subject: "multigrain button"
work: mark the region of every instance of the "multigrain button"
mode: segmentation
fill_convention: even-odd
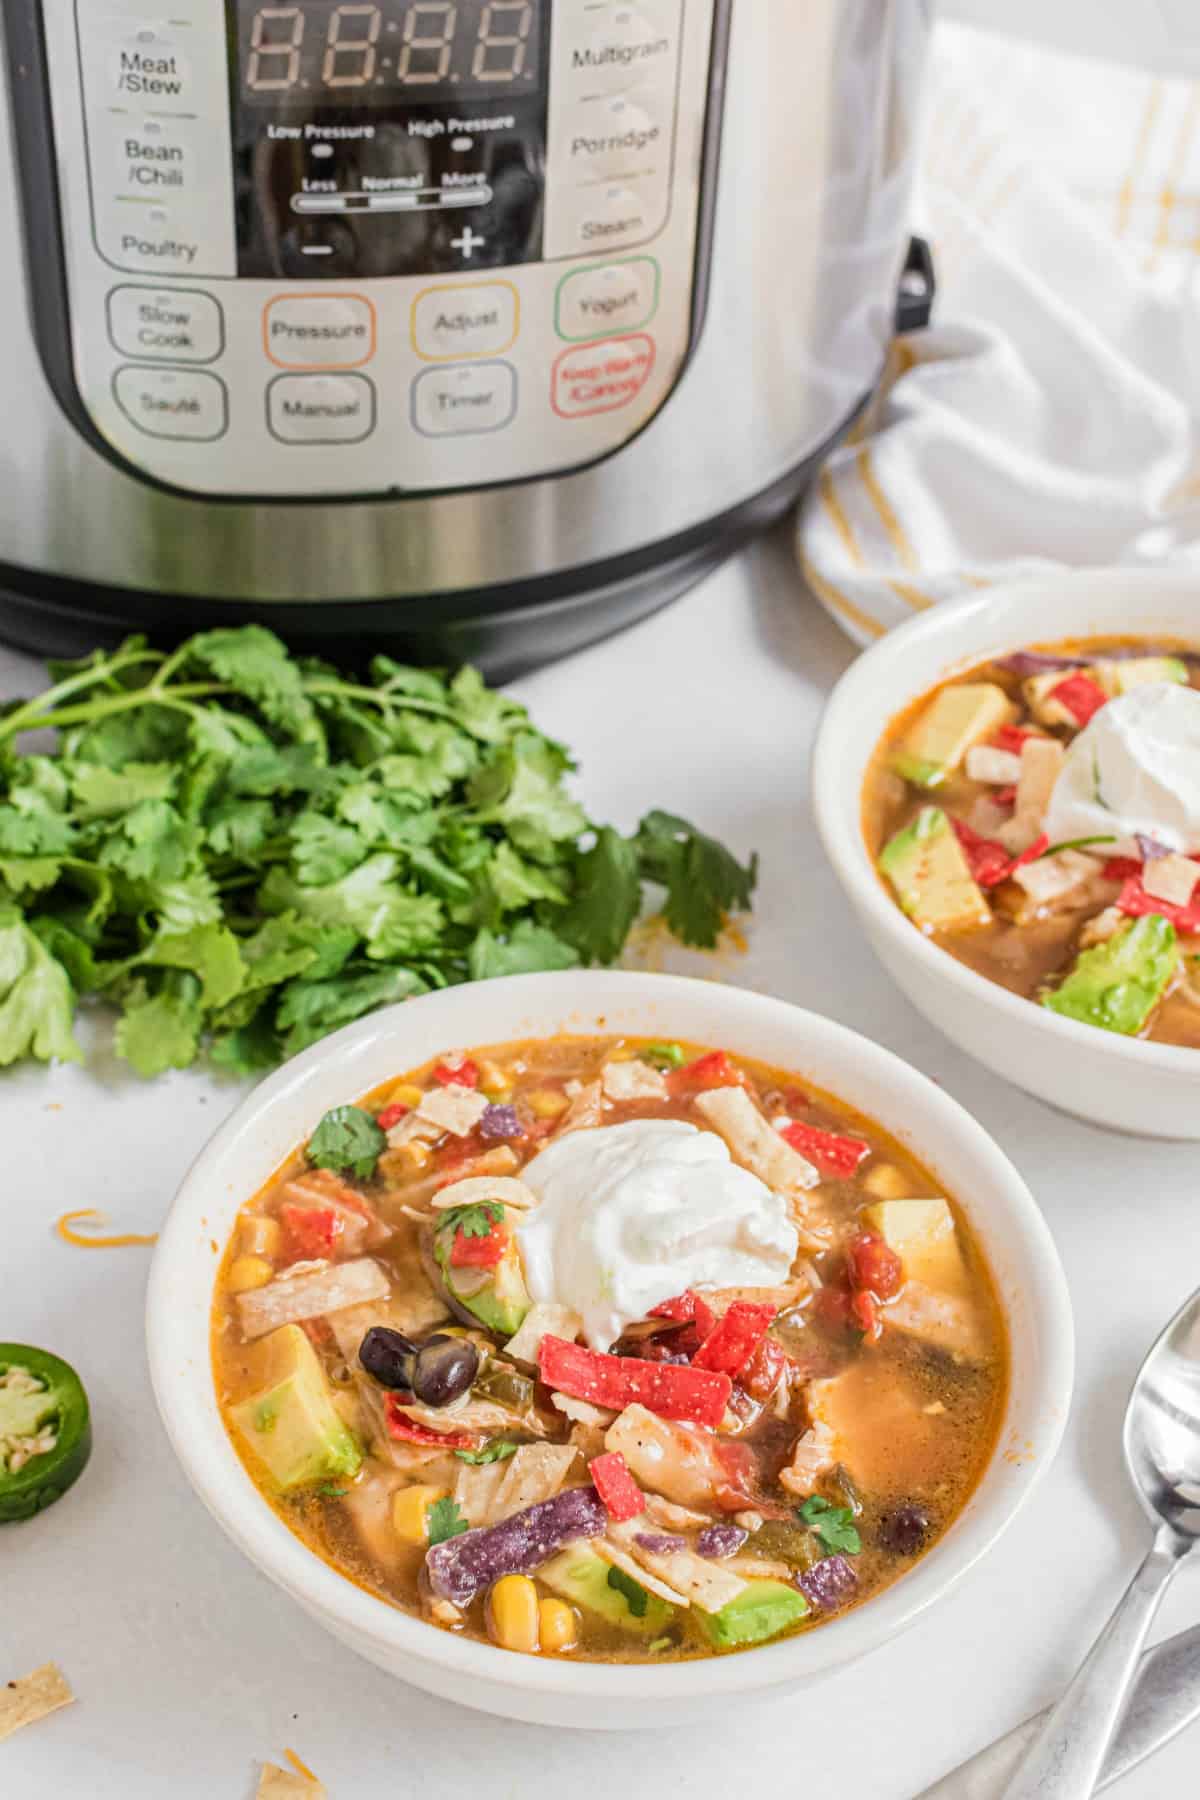
[[[640,328],[650,322],[658,308],[661,274],[657,261],[650,257],[637,257],[614,263],[597,264],[572,271],[559,284],[556,305],[556,327],[559,337],[576,342]]]
[[[496,355],[512,347],[519,332],[519,300],[516,288],[507,281],[434,286],[421,292],[412,305],[412,341],[417,354],[426,360],[448,361]]]
[[[283,295],[269,301],[264,311],[264,343],[267,355],[278,367],[304,369],[354,368],[371,360],[376,348],[376,318],[373,303],[360,296],[343,294]]]
[[[558,416],[568,419],[583,418],[619,409],[631,403],[644,388],[653,370],[656,358],[656,348],[653,338],[646,334],[635,334],[628,337],[588,344],[566,350],[555,362],[552,379],[552,405]]]
[[[361,442],[373,433],[376,420],[376,394],[372,382],[361,374],[336,374],[280,375],[270,383],[267,395],[268,428],[279,441],[289,444],[348,444]]]
[[[413,422],[417,430],[428,437],[475,435],[501,430],[513,420],[517,406],[517,370],[503,361],[431,368],[418,377],[412,389]]]
[[[107,300],[109,334],[114,347],[125,355],[148,359],[195,363],[211,362],[221,355],[224,345],[223,315],[217,300],[199,290],[155,289],[125,284],[110,291]]]
[[[228,425],[228,399],[224,383],[215,375],[197,370],[125,366],[117,370],[113,379],[114,395],[121,408],[139,430],[153,437],[197,441],[212,441],[224,435]]]

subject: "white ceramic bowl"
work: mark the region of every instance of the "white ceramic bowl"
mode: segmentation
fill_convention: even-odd
[[[338,1638],[381,1667],[431,1692],[503,1716],[562,1726],[624,1728],[705,1715],[732,1696],[783,1693],[805,1685],[895,1635],[952,1587],[1002,1532],[1052,1459],[1067,1417],[1073,1373],[1072,1317],[1061,1266],[1043,1218],[1014,1167],[957,1103],[892,1055],[840,1026],[776,1000],[720,985],[665,976],[582,972],[497,980],[430,995],[372,1016],[310,1049],[264,1082],[219,1130],[187,1176],[161,1234],[148,1291],[148,1349],[156,1398],[175,1450],[202,1500],[248,1557]],[[209,1322],[217,1260],[239,1209],[333,1104],[350,1101],[396,1074],[448,1048],[567,1032],[644,1034],[700,1041],[775,1063],[852,1101],[913,1149],[966,1206],[997,1280],[1011,1333],[1013,1378],[997,1449],[977,1492],[945,1538],[889,1591],[815,1632],[741,1655],[665,1667],[609,1666],[519,1656],[430,1627],[364,1592],[308,1551],[261,1498],[236,1456],[217,1411],[209,1354]]]
[[[1112,633],[1171,638],[1200,645],[1200,574],[1164,571],[1084,571],[1024,581],[926,612],[887,636],[854,663],[833,692],[821,724],[813,764],[814,808],[824,847],[880,960],[916,1007],[960,1047],[994,1071],[1052,1105],[1105,1126],[1147,1136],[1200,1140],[1200,1051],[1134,1040],[1058,1016],[978,975],[928,940],[903,915],[871,863],[862,830],[862,795],[867,763],[890,720],[943,679],[978,662],[1031,645]]]

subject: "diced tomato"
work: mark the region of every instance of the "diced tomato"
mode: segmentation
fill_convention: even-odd
[[[402,1103],[396,1102],[384,1107],[376,1116],[376,1121],[382,1130],[388,1131],[401,1121],[409,1112],[410,1108]]]
[[[1048,691],[1048,697],[1059,701],[1072,716],[1080,727],[1086,726],[1093,716],[1107,704],[1108,696],[1095,680],[1078,671],[1074,671]]]
[[[991,740],[992,746],[1019,756],[1025,742],[1039,734],[1033,730],[1010,723],[1006,723],[997,730]]]
[[[854,1137],[839,1135],[795,1120],[782,1129],[781,1136],[797,1151],[811,1160],[823,1174],[832,1178],[848,1178],[854,1174],[862,1160],[870,1154],[870,1144]]]
[[[664,1418],[684,1420],[715,1427],[721,1420],[733,1386],[728,1376],[720,1373],[596,1352],[549,1334],[542,1338],[538,1354],[541,1379],[549,1388],[618,1411],[636,1402]]]
[[[293,1261],[327,1258],[333,1255],[340,1232],[340,1221],[334,1208],[311,1207],[284,1202],[278,1209],[279,1221],[284,1234],[285,1254]]]
[[[1178,905],[1146,893],[1140,876],[1127,879],[1116,904],[1127,916],[1136,917],[1157,914],[1186,934],[1200,933],[1200,906],[1194,899],[1186,905]]]
[[[1012,866],[1013,870],[1020,868],[1038,859],[1049,849],[1049,838],[1044,832],[1024,851],[1014,858]]]
[[[1012,784],[997,788],[990,794],[994,804],[1002,809],[1012,810],[1015,806],[1017,790],[1016,784]]]
[[[856,1327],[862,1332],[865,1339],[870,1342],[876,1342],[882,1336],[882,1326],[880,1322],[877,1303],[870,1293],[859,1290],[851,1296],[851,1314]]]
[[[389,1435],[396,1440],[423,1446],[442,1448],[449,1450],[474,1448],[478,1440],[475,1435],[467,1432],[438,1432],[412,1420],[400,1409],[404,1403],[398,1393],[388,1392],[384,1397],[385,1424]]]
[[[494,1268],[503,1260],[509,1241],[509,1232],[500,1221],[493,1221],[486,1236],[470,1236],[460,1229],[456,1233],[451,1249],[449,1261],[452,1267]]]
[[[852,1241],[848,1250],[848,1265],[852,1287],[870,1292],[879,1300],[886,1300],[895,1296],[903,1282],[903,1267],[900,1257],[883,1239],[873,1232],[862,1232]]]
[[[645,1497],[632,1476],[621,1452],[609,1452],[595,1459],[589,1465],[589,1473],[609,1516],[616,1522],[625,1522],[640,1515],[645,1509]]]
[[[443,1062],[436,1065],[432,1071],[432,1078],[442,1086],[459,1085],[473,1089],[477,1087],[479,1082],[479,1070],[477,1064],[468,1058],[454,1066]]]
[[[763,1341],[776,1315],[777,1308],[769,1304],[733,1302],[693,1358],[694,1368],[714,1370],[732,1378],[739,1375]]]
[[[997,841],[985,838],[960,819],[952,818],[952,826],[966,856],[971,875],[979,886],[986,889],[996,886],[1010,875],[1014,861],[1004,846]]]
[[[672,1073],[668,1079],[673,1092],[684,1090],[700,1090],[723,1086],[744,1085],[744,1077],[724,1051],[712,1051]]]
[[[765,1336],[741,1372],[739,1378],[740,1383],[753,1398],[761,1402],[768,1400],[775,1391],[787,1370],[791,1360],[780,1344],[769,1336]]]
[[[716,1316],[703,1299],[691,1290],[686,1290],[683,1294],[668,1300],[651,1309],[651,1316],[681,1322],[694,1322],[702,1338],[707,1338],[716,1324]]]
[[[1105,879],[1123,883],[1131,879],[1136,879],[1140,882],[1144,865],[1140,860],[1131,857],[1115,856],[1107,859],[1102,872]]]

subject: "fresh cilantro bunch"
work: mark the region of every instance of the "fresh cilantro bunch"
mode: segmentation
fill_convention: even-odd
[[[567,789],[570,753],[535,728],[524,708],[465,668],[452,678],[377,657],[363,680],[290,652],[269,630],[251,626],[200,633],[167,655],[138,638],[77,663],[51,665],[54,685],[34,699],[0,708],[0,1065],[26,1057],[79,1059],[72,1023],[78,997],[97,995],[119,1007],[116,1049],[144,1077],[191,1064],[201,1053],[239,1074],[264,1069],[377,1007],[463,980],[615,961],[642,906],[644,883],[662,886],[669,926],[687,944],[712,946],[727,911],[749,906],[757,874],[682,819],[652,811],[632,838],[591,822]],[[55,751],[21,753],[25,733],[56,729]]]

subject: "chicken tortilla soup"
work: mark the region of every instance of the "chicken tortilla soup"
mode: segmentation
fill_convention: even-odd
[[[226,1425],[251,1477],[288,1526],[315,1552],[364,1588],[435,1625],[517,1651],[604,1661],[678,1660],[735,1651],[813,1627],[889,1585],[947,1530],[968,1499],[994,1448],[1006,1387],[1006,1337],[989,1274],[961,1208],[903,1148],[861,1116],[784,1072],[701,1046],[568,1037],[455,1053],[323,1118],[308,1141],[242,1210],[219,1272],[213,1322],[214,1375]]]

